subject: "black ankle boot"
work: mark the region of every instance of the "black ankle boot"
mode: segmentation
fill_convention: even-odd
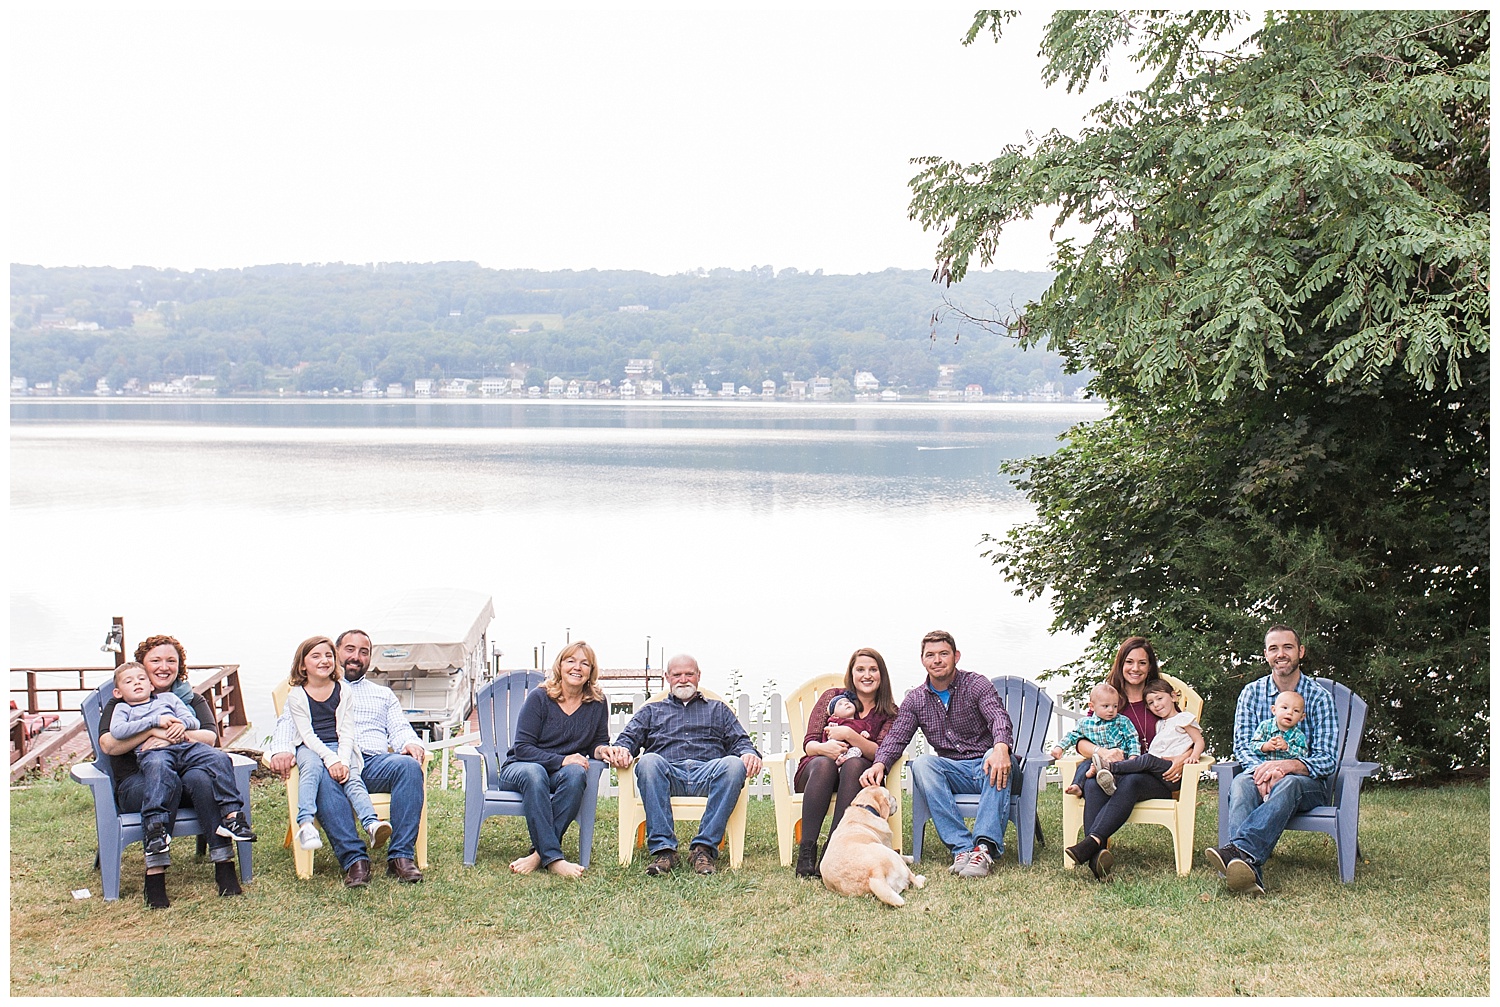
[[[1086,835],[1082,841],[1075,845],[1067,848],[1065,852],[1074,863],[1079,866],[1088,866],[1090,862],[1099,851],[1100,847],[1097,841],[1091,836]]]
[[[242,894],[242,889],[239,882],[237,869],[234,860],[220,861],[215,863],[215,876],[219,896],[236,896]]]
[[[801,877],[820,877],[817,867],[819,858],[817,851],[818,845],[816,839],[809,841],[803,841],[799,843],[796,867],[796,876]]]
[[[150,909],[162,909],[169,908],[170,904],[166,894],[164,873],[158,873],[145,875],[144,888],[145,901]]]

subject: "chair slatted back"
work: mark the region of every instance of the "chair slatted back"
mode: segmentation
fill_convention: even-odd
[[[518,670],[510,672],[495,679],[480,690],[476,699],[476,706],[481,738],[479,749],[487,756],[486,765],[492,778],[512,745],[519,717],[528,695],[544,681],[543,672]],[[492,785],[498,785],[498,779],[492,779]]]
[[[1045,749],[1045,737],[1050,724],[1054,703],[1053,699],[1036,683],[1019,676],[997,676],[991,680],[1012,723],[1013,740],[1012,755]]]
[[[1160,677],[1172,686],[1179,709],[1190,713],[1201,723],[1204,702],[1199,694],[1189,685],[1177,678],[1163,673]]]
[[[101,730],[100,720],[104,708],[113,697],[114,682],[111,678],[86,697],[79,707],[92,747],[96,766],[109,777],[112,785],[115,781],[111,757],[102,751],[99,741]]]
[[[843,687],[844,676],[835,672],[816,676],[801,685],[797,690],[786,697],[785,702],[788,730],[790,734],[789,761],[794,769],[796,761],[806,754],[803,745],[806,729],[820,696],[829,689]]]
[[[1341,789],[1339,779],[1344,764],[1358,762],[1358,749],[1361,742],[1368,710],[1366,702],[1346,686],[1328,678],[1317,678],[1316,682],[1333,696],[1337,719],[1336,748],[1340,768],[1335,771],[1333,797],[1333,804],[1337,806]]]

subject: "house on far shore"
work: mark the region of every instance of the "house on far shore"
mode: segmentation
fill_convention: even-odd
[[[373,379],[367,379],[362,382],[361,391],[361,396],[365,398],[375,398],[379,397],[377,381]]]
[[[403,384],[398,382],[388,384],[385,393],[385,397],[389,399],[397,399],[405,397],[405,389]]]
[[[968,402],[979,402],[984,400],[984,390],[981,384],[971,383],[965,386],[963,394],[963,401]]]
[[[416,379],[414,382],[414,397],[419,399],[432,397],[433,383],[432,379]]]
[[[500,377],[484,377],[480,383],[480,395],[485,398],[499,397],[504,395],[509,386],[509,379]]]
[[[774,399],[776,395],[776,384],[772,379],[767,379],[762,382],[761,391],[761,397],[764,399]]]
[[[562,397],[566,388],[566,382],[559,376],[554,375],[547,382],[547,393],[548,397]]]

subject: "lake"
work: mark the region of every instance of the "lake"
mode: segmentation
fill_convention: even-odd
[[[934,627],[953,632],[969,671],[1031,675],[1079,656],[1083,638],[1048,634],[1049,608],[1016,596],[980,552],[983,533],[998,534],[1032,515],[1028,504],[996,470],[1003,460],[1052,451],[1068,426],[1104,414],[1100,405],[490,401],[210,401],[28,399],[11,401],[11,664],[106,665],[99,648],[113,615],[124,616],[129,644],[156,632],[178,636],[192,664],[239,663],[255,739],[270,732],[270,687],[285,676],[298,641],[362,623],[378,598],[406,587],[459,587],[491,593],[497,611],[490,638],[503,649],[502,667],[530,667],[543,646],[549,659],[567,638],[589,640],[605,667],[641,667],[649,635],[652,664],[684,650],[699,658],[706,688],[763,694],[845,666],[853,648],[872,645],[887,657],[897,695],[920,681],[919,638]]]

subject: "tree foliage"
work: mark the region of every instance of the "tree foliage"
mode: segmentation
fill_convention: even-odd
[[[1053,16],[1041,47],[1046,81],[1082,91],[1122,53],[1145,71],[1146,85],[1096,108],[1093,125],[1075,138],[1052,132],[975,166],[925,157],[912,184],[911,216],[940,233],[937,277],[953,281],[991,258],[1006,224],[1054,207],[1057,225],[1083,224],[1090,238],[1058,241],[1053,286],[1004,324],[1024,345],[1044,344],[1095,375],[1091,386],[1116,406],[1109,418],[1074,429],[1061,451],[1014,467],[1038,517],[992,543],[988,555],[1027,594],[1050,592],[1058,629],[1093,632],[1090,675],[1122,636],[1139,631],[1155,636],[1174,669],[1207,693],[1210,740],[1224,752],[1237,688],[1265,670],[1258,658],[1263,627],[1280,619],[1304,629],[1311,671],[1343,680],[1372,703],[1367,748],[1398,772],[1439,774],[1488,765],[1489,17],[1481,11],[1274,12],[1244,41],[1232,41],[1243,20],[1225,12],[1067,12]],[[968,35],[1001,34],[1009,14],[982,11]]]

